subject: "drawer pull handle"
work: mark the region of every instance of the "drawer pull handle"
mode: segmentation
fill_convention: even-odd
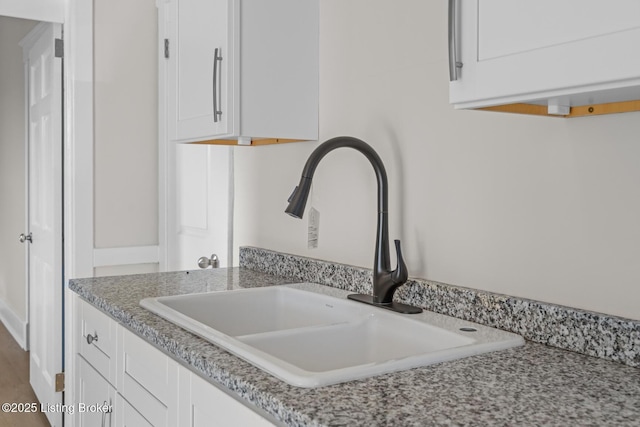
[[[87,335],[86,339],[88,344],[91,345],[94,341],[98,341],[98,337],[97,332],[93,334],[95,335],[87,334]]]
[[[107,414],[109,414],[109,425],[111,425],[112,402],[112,401],[110,397],[108,405],[108,409],[103,412],[102,413],[102,418],[101,427],[105,427],[106,425],[105,423]],[[105,400],[103,405],[105,406],[103,407],[107,407],[107,401]]]

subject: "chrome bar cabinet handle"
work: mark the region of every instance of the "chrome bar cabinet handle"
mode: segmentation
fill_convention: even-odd
[[[448,0],[448,39],[449,61],[449,73],[450,81],[456,81],[459,77],[459,69],[463,66],[462,62],[458,61],[457,55],[458,51],[457,28],[457,0]]]
[[[220,116],[222,115],[222,111],[220,110],[221,98],[221,70],[222,69],[218,70],[218,64],[222,65],[221,64],[223,58],[220,54],[221,49],[216,47],[214,53],[213,76],[213,108],[214,122],[220,121]]]

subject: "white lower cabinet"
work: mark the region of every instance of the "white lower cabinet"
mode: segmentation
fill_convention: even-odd
[[[126,427],[225,426],[261,427],[274,425],[255,410],[229,393],[203,379],[89,304],[76,297],[73,306],[75,317],[74,337],[75,359],[73,402],[66,402],[74,407],[72,426]],[[106,351],[105,357],[95,357]]]

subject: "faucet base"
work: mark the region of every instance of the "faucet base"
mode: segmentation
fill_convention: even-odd
[[[383,308],[397,312],[407,314],[417,314],[422,312],[423,310],[420,308],[397,302],[385,303],[377,303],[373,301],[373,296],[369,295],[361,294],[351,294],[347,297],[352,300],[364,303],[378,307]]]

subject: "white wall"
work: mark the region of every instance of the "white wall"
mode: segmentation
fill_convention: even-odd
[[[19,234],[26,231],[25,188],[25,90],[23,52],[18,43],[38,22],[1,16],[0,21],[0,83],[0,309],[10,310],[12,313],[0,313],[0,316],[15,316],[19,321],[26,322],[26,305],[25,246],[18,241]]]
[[[157,11],[154,0],[137,1],[121,0],[94,0],[95,153],[95,194],[94,198],[95,214],[95,247],[99,249],[158,246],[158,215],[157,68]],[[99,274],[109,271],[136,272],[130,265],[122,268],[101,268]],[[148,271],[150,266],[140,265],[140,271]]]
[[[320,22],[320,140],[346,134],[364,139],[376,149],[385,162],[390,184],[390,238],[401,238],[411,276],[640,319],[640,166],[640,112],[569,120],[471,111],[455,111],[448,103],[446,1],[322,0]],[[296,220],[283,213],[288,196],[298,181],[304,162],[317,143],[302,143],[268,147],[236,149],[236,246],[250,245],[361,266],[372,267],[375,236],[376,207],[374,174],[364,156],[344,148],[327,156],[315,173],[313,204],[321,213],[319,249],[309,251],[306,246],[307,219]]]

